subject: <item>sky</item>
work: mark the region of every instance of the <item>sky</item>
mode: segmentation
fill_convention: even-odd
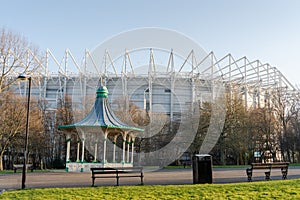
[[[0,14],[0,28],[6,28],[24,36],[42,50],[50,49],[56,57],[62,58],[67,47],[71,51],[77,60],[83,59],[85,48],[92,50],[99,44],[109,38],[122,32],[138,28],[149,27],[165,28],[177,31],[191,38],[201,46],[207,52],[213,51],[219,59],[230,53],[236,59],[246,56],[251,61],[259,59],[262,63],[268,63],[272,66],[278,68],[288,79],[293,85],[300,84],[300,67],[298,61],[300,57],[300,1],[296,0],[214,0],[137,0],[79,0],[75,1],[67,0],[9,0],[0,0],[1,9]]]

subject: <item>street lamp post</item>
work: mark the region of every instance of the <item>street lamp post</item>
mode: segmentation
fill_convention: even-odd
[[[26,172],[27,154],[28,139],[29,125],[29,120],[30,102],[31,84],[31,77],[27,77],[23,75],[19,75],[17,79],[20,80],[28,80],[28,93],[27,108],[26,125],[25,137],[24,148],[24,159],[22,173],[22,184],[21,188],[24,189],[25,187],[26,176]]]

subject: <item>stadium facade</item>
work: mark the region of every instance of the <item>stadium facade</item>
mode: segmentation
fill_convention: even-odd
[[[145,49],[148,53],[144,59],[148,61],[147,66],[142,64],[142,71],[138,68],[136,72],[130,57],[130,53],[126,51],[119,57],[123,59],[120,66],[115,67],[117,61],[111,60],[108,52],[106,53],[105,62],[101,67],[92,62],[93,58],[90,52],[87,49],[82,63],[77,62],[68,48],[64,57],[59,61],[50,50],[46,50],[46,62],[37,61],[41,66],[43,70],[34,73],[33,78],[35,78],[32,88],[32,95],[37,97],[46,99],[50,108],[56,109],[58,99],[65,95],[72,95],[73,101],[82,103],[82,99],[90,95],[94,95],[100,80],[105,82],[109,91],[113,91],[108,95],[115,96],[131,94],[131,100],[135,102],[139,107],[144,107],[144,98],[148,98],[147,102],[150,110],[155,109],[155,104],[162,104],[170,115],[179,111],[178,105],[174,100],[174,93],[181,99],[180,105],[189,105],[199,100],[205,101],[213,97],[213,84],[220,81],[229,88],[231,86],[237,88],[244,97],[246,107],[258,107],[264,103],[269,93],[275,90],[282,90],[284,94],[292,98],[298,98],[299,92],[278,69],[267,63],[262,63],[258,60],[250,61],[245,57],[236,59],[230,54],[227,55],[220,59],[216,58],[213,52],[210,53],[200,61],[196,61],[192,51],[186,58],[182,58],[175,63],[176,57],[171,50],[166,56],[164,66],[160,63],[155,63],[154,53],[156,49]],[[26,94],[26,86],[20,85],[20,94]]]

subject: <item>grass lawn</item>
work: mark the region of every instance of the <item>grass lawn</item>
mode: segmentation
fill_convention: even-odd
[[[181,199],[230,199],[300,199],[300,179],[296,179],[292,180],[259,182],[246,183],[224,184],[209,184],[187,185],[152,186],[113,186],[107,187],[101,186],[97,187],[75,188],[56,188],[34,189],[17,190],[4,192],[0,195],[0,199],[55,199],[173,199]]]

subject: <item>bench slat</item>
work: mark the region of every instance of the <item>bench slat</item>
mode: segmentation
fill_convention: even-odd
[[[93,176],[95,177],[91,177],[94,178],[116,178],[118,176]]]

